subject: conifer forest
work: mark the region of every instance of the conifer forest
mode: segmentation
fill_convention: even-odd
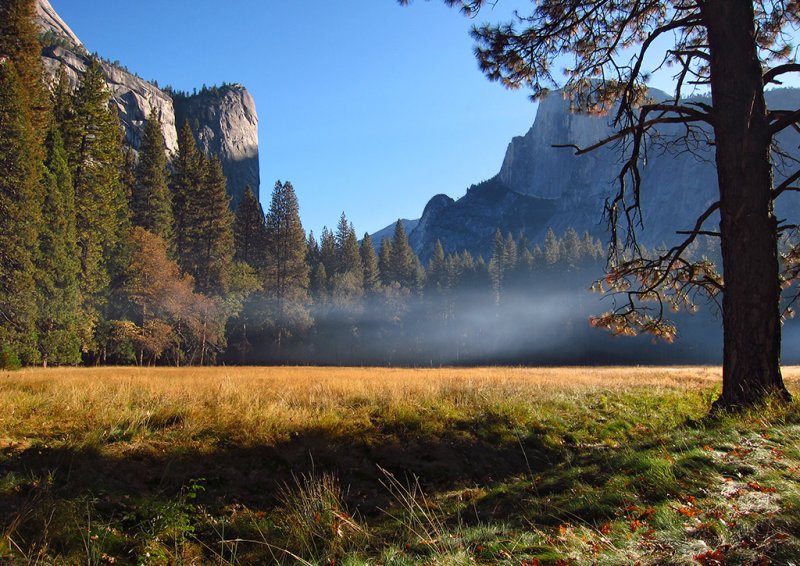
[[[374,243],[367,233],[360,239],[343,212],[334,229],[306,236],[292,183],[277,181],[266,212],[249,189],[233,211],[219,158],[202,152],[187,122],[179,130],[179,151],[167,154],[158,113],[149,114],[138,152],[124,144],[120,122],[96,58],[73,89],[64,70],[52,81],[44,71],[39,55],[43,40],[33,22],[31,2],[15,2],[5,11],[0,32],[0,146],[2,230],[0,236],[0,345],[3,367],[88,364],[189,365],[269,363],[401,364],[418,365],[537,360],[551,362],[562,360],[558,354],[531,354],[531,344],[542,341],[544,312],[531,317],[530,305],[558,289],[568,321],[566,334],[585,334],[595,305],[585,292],[601,272],[606,254],[602,244],[587,233],[581,236],[572,229],[558,235],[550,231],[543,246],[530,244],[524,235],[497,232],[491,257],[474,256],[464,249],[445,252],[440,244],[425,262],[415,255],[399,220],[392,238]]]

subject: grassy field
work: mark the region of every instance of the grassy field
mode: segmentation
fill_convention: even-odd
[[[767,405],[744,415],[707,417],[708,409],[720,386],[718,368],[424,369],[319,368],[57,369],[0,373],[0,563],[151,564],[645,564],[800,564],[800,405]],[[800,368],[784,368],[789,390],[800,396]]]

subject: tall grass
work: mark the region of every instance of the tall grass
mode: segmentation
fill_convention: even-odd
[[[800,503],[800,411],[797,406],[768,405],[741,415],[706,417],[720,384],[719,368],[487,368],[465,369],[279,368],[139,368],[55,369],[0,373],[0,561],[43,563],[149,563],[454,564],[711,563],[721,557],[736,563],[785,559],[800,550],[796,512]],[[800,368],[784,368],[789,389],[798,392]]]
[[[530,422],[534,415],[553,419],[565,406],[587,405],[587,417],[613,414],[619,395],[643,391],[642,411],[650,401],[691,392],[698,396],[698,414],[704,410],[702,397],[721,380],[718,368],[679,368],[429,369],[315,368],[121,368],[28,370],[12,373],[0,373],[0,431],[13,431],[18,443],[56,435],[77,443],[145,442],[157,436],[183,443],[221,434],[236,444],[280,442],[299,430],[320,429],[347,437],[357,431],[366,433],[378,423],[390,421],[410,429],[417,427],[432,433],[470,415],[493,414]],[[789,381],[797,380],[800,370],[786,369]]]

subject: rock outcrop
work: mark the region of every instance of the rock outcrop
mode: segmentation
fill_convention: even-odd
[[[620,149],[612,144],[578,157],[573,150],[553,146],[569,144],[586,147],[606,137],[612,130],[607,118],[571,113],[568,101],[557,93],[553,93],[540,102],[535,122],[525,136],[514,138],[508,147],[502,168],[496,177],[470,188],[466,195],[454,201],[438,194],[430,201],[409,239],[416,252],[424,259],[428,258],[438,238],[447,252],[465,249],[488,256],[493,236],[497,228],[517,236],[522,232],[533,242],[541,242],[549,227],[560,233],[570,227],[607,239],[607,226],[603,219],[604,202],[617,191],[621,158]],[[676,231],[691,229],[696,217],[718,198],[713,149],[704,135],[699,135],[688,151],[686,145],[672,143],[683,134],[679,126],[666,125],[659,129],[640,165],[642,176],[641,198],[643,227],[638,231],[639,242],[655,246],[676,241]],[[800,89],[778,89],[766,93],[770,108],[800,108]],[[800,159],[800,134],[786,129],[777,140],[793,159]],[[800,194],[784,194],[777,206],[778,217],[795,216],[800,207]],[[775,176],[778,181],[786,176],[787,171],[776,165]],[[654,99],[666,99],[665,93],[650,91]],[[707,224],[712,230],[717,220],[711,219]]]
[[[153,109],[158,114],[168,153],[172,156],[178,149],[177,129],[185,116],[189,119],[200,148],[208,155],[218,155],[228,178],[228,191],[231,196],[231,205],[235,207],[244,193],[246,184],[250,186],[258,199],[259,191],[258,119],[253,99],[244,87],[236,85],[207,89],[193,95],[174,95],[144,80],[117,64],[101,61],[106,83],[117,107],[125,135],[125,144],[135,150],[139,148],[146,120]],[[63,66],[73,88],[90,63],[90,56],[80,40],[55,11],[47,0],[38,0],[37,9],[45,43],[42,54],[44,66],[53,78]],[[179,111],[180,120],[176,118],[176,105]]]
[[[245,192],[246,187],[250,186],[256,195],[260,183],[259,168],[258,119],[254,100],[248,91],[239,83],[206,89],[193,96],[175,96],[174,101],[178,126],[182,127],[184,120],[188,122],[201,149],[208,155],[216,155],[220,157],[228,183],[228,191],[232,198],[232,206],[237,206]]]
[[[37,4],[37,12],[42,29],[46,32],[50,32],[56,37],[63,39],[67,44],[79,49],[83,47],[82,43],[71,29],[61,18],[52,7],[48,0],[40,0]]]

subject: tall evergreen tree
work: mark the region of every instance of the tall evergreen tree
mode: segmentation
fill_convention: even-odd
[[[73,97],[74,115],[66,126],[67,135],[65,140],[75,193],[77,236],[81,259],[81,290],[85,316],[90,323],[96,322],[100,315],[100,309],[106,302],[108,289],[113,275],[122,271],[124,259],[120,253],[129,224],[129,209],[120,177],[122,155],[121,148],[121,132],[116,111],[109,107],[109,98],[99,62],[93,59],[84,75]]]
[[[52,103],[52,115],[53,119],[61,131],[62,139],[69,134],[68,130],[70,122],[74,119],[73,93],[65,67],[61,65],[53,83],[51,99]]]
[[[346,273],[350,272],[355,273],[361,271],[361,261],[357,238],[355,231],[351,223],[349,223],[344,212],[343,212],[338,223],[335,237],[336,239],[336,256],[337,258],[336,273]],[[360,273],[359,278],[364,277]]]
[[[378,258],[371,238],[369,234],[365,233],[360,246],[360,253],[363,270],[363,279],[364,291],[368,294],[374,294],[380,289],[380,274]]]
[[[147,119],[144,133],[139,151],[139,160],[135,171],[136,183],[130,200],[133,224],[142,227],[161,238],[169,244],[173,238],[173,222],[170,190],[168,184],[168,178],[166,148],[158,113],[153,108]]]
[[[54,363],[74,364],[80,362],[80,295],[78,279],[80,271],[79,252],[77,244],[74,188],[60,131],[54,121],[48,132],[44,175],[42,182],[44,189],[44,201],[36,269],[39,311],[37,320],[38,342],[43,364]]]
[[[309,276],[309,269],[305,260],[306,254],[306,241],[299,215],[299,207],[293,187],[290,182],[281,183],[279,180],[275,185],[269,210],[266,217],[269,258],[265,272],[265,280],[264,289],[270,304],[271,316],[277,349],[281,350],[285,340],[294,336],[308,328],[311,322],[307,311]]]
[[[307,245],[306,260],[312,273],[315,268],[320,262],[320,247],[312,229],[309,234],[307,240]]]
[[[0,172],[0,256],[0,349],[8,349],[22,357],[23,363],[34,363],[37,357],[35,325],[36,313],[34,266],[41,206],[39,196],[40,163],[35,157],[40,153],[36,150],[37,142],[26,106],[26,98],[15,66],[8,61],[0,62]]]
[[[24,363],[33,363],[37,358],[35,322],[36,312],[34,270],[43,199],[41,180],[44,154],[44,138],[48,119],[49,105],[44,83],[36,23],[34,0],[3,0],[0,4],[0,172],[0,274],[0,346],[19,355]]]
[[[311,272],[309,290],[316,304],[320,305],[328,302],[328,278],[325,266],[322,262],[319,262]]]
[[[415,288],[418,281],[418,270],[417,265],[418,261],[410,245],[404,228],[402,223],[399,219],[396,223],[393,238],[393,270],[395,279],[402,287],[411,288]]]
[[[36,0],[3,0],[0,4],[0,60],[8,59],[14,67],[21,87],[22,109],[28,116],[36,143],[30,150],[35,151],[34,158],[43,159],[43,144],[49,118],[49,104],[47,91],[43,81],[43,67],[40,55],[39,31],[36,22]]]
[[[229,206],[230,199],[226,191],[227,182],[223,172],[221,162],[217,157],[213,157],[208,164],[208,174],[204,183],[193,193],[191,201],[194,209],[191,215],[196,223],[188,246],[190,254],[187,271],[195,278],[197,290],[206,294],[223,295],[227,291],[229,274],[234,252],[233,219]]]
[[[250,187],[247,186],[242,200],[236,208],[234,226],[235,260],[244,262],[256,269],[260,269],[264,267],[266,260],[266,227],[265,216],[261,205],[255,197]]]
[[[325,266],[326,273],[329,277],[336,272],[337,266],[337,260],[336,239],[334,234],[325,226],[322,231],[320,243],[320,260]]]
[[[434,251],[428,263],[427,274],[427,289],[430,291],[440,291],[446,288],[448,276],[444,251],[441,242],[437,239],[435,244]]]
[[[573,227],[569,227],[566,231],[563,237],[564,260],[569,268],[576,268],[580,265],[581,257],[581,242],[578,234]]]
[[[197,227],[198,206],[202,206],[195,197],[201,186],[206,183],[207,169],[204,156],[198,150],[195,139],[189,124],[185,121],[180,131],[178,140],[179,150],[172,163],[173,171],[171,181],[173,216],[174,225],[173,230],[176,256],[180,265],[184,272],[190,272],[190,244],[194,240]]]
[[[381,242],[379,256],[379,268],[381,281],[385,285],[390,285],[398,280],[395,273],[394,250],[394,246],[391,239],[385,238]]]
[[[552,267],[561,260],[561,246],[559,240],[552,229],[553,228],[548,228],[545,238],[544,247],[544,261],[548,267]]]

